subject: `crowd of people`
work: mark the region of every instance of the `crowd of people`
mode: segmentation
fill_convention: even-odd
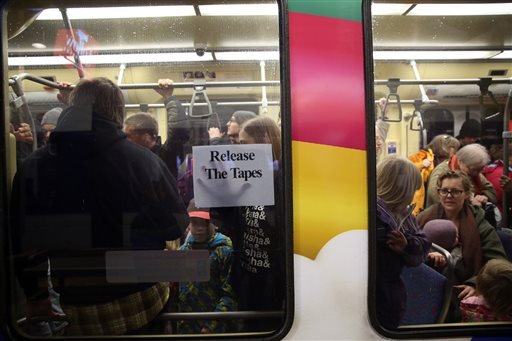
[[[275,204],[271,206],[197,207],[189,187],[191,154],[189,118],[173,92],[172,79],[159,79],[157,92],[162,95],[167,113],[167,140],[161,143],[158,123],[151,114],[140,112],[126,117],[123,94],[111,80],[101,77],[81,80],[77,85],[63,84],[58,97],[64,107],[49,110],[41,119],[41,147],[21,158],[13,183],[11,213],[11,231],[15,270],[26,297],[26,318],[66,316],[66,323],[47,325],[46,335],[57,332],[63,335],[113,335],[147,333],[206,333],[277,330],[283,320],[272,318],[241,320],[201,319],[164,323],[156,318],[162,312],[280,311],[284,309],[285,271],[283,260],[284,238],[281,193],[281,130],[273,119],[246,111],[234,111],[224,134],[220,126],[207,129],[210,145],[233,144],[270,144],[273,158]],[[375,226],[377,238],[377,315],[380,323],[389,330],[399,327],[408,298],[400,275],[404,267],[426,263],[442,273],[449,260],[431,248],[434,243],[451,253],[454,264],[452,306],[447,322],[478,320],[512,320],[512,312],[504,293],[512,289],[510,263],[499,236],[504,212],[500,200],[512,187],[511,177],[503,174],[503,164],[498,153],[489,153],[471,133],[479,130],[472,120],[463,126],[459,136],[438,135],[427,146],[407,158],[395,155],[383,156],[382,152],[388,125],[380,120],[376,125],[377,175],[377,213]],[[82,251],[104,254],[106,250],[160,250],[164,249],[186,250],[205,249],[209,252],[210,281],[161,282],[112,284],[104,276],[92,286],[53,286],[52,259],[63,250]],[[33,134],[27,124],[19,124],[10,128],[18,143],[31,144]],[[28,270],[45,263],[47,279],[41,282],[40,273]]]
[[[501,217],[506,214],[500,200],[512,190],[509,174],[504,174],[501,156],[498,152],[489,153],[485,147],[478,143],[481,131],[479,121],[469,119],[463,125],[457,138],[446,134],[435,136],[426,147],[406,158],[398,155],[380,156],[377,165],[377,220],[376,224],[377,246],[377,316],[382,326],[388,329],[397,329],[405,312],[407,296],[401,276],[402,267],[415,266],[424,263],[445,275],[452,286],[451,301],[446,322],[491,321],[512,321],[512,304],[508,294],[512,289],[512,264],[508,258],[499,233],[503,230],[510,230],[510,226],[503,226]],[[382,150],[383,142],[382,123],[376,122],[376,151]],[[450,260],[436,250],[440,247],[450,253]],[[497,145],[491,149],[502,150]]]
[[[151,333],[202,333],[271,331],[279,328],[283,320],[273,318],[224,320],[201,318],[170,323],[156,319],[161,312],[206,312],[284,310],[284,266],[281,253],[284,249],[279,181],[281,156],[281,129],[273,119],[246,111],[235,111],[227,124],[226,134],[220,127],[209,128],[210,145],[266,143],[272,146],[276,204],[272,206],[210,207],[197,207],[180,182],[185,178],[180,170],[185,160],[190,161],[189,119],[180,102],[173,94],[172,79],[160,79],[156,91],[162,95],[167,113],[167,140],[161,143],[158,123],[151,114],[141,112],[126,116],[123,95],[119,87],[107,78],[82,79],[76,86],[62,82],[58,97],[63,108],[53,108],[42,117],[41,128],[44,137],[39,148],[22,159],[13,181],[11,208],[11,230],[15,272],[26,297],[26,314],[28,325],[34,317],[65,317],[66,323],[44,332],[45,336],[55,334],[67,336],[90,335],[113,335]],[[116,250],[159,250],[173,249],[177,252],[199,249],[208,250],[210,279],[206,281],[112,283],[105,275],[105,252]],[[64,252],[99,258],[104,273],[90,285],[66,285],[76,274],[66,274],[55,286],[56,269],[53,260]],[[29,126],[22,125],[12,130],[18,141],[30,144],[31,131]],[[41,273],[30,269],[47,263],[47,281],[40,281]],[[248,242],[256,235],[261,242]]]

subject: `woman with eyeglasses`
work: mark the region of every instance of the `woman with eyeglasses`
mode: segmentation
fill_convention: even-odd
[[[481,207],[472,205],[470,201],[471,193],[471,183],[467,175],[460,170],[454,171],[447,170],[437,178],[437,192],[439,203],[431,206],[417,216],[419,225],[423,228],[427,222],[436,219],[444,219],[452,221],[458,229],[458,245],[450,252],[455,260],[455,276],[456,288],[460,290],[457,298],[462,299],[475,295],[476,276],[482,267],[491,259],[506,259],[506,255],[501,242],[494,228],[485,218],[485,212]],[[428,255],[433,261],[435,267],[443,267],[447,262],[440,253],[432,252]]]
[[[473,205],[480,206],[485,206],[487,202],[496,203],[496,193],[491,183],[485,177],[482,173],[483,169],[490,161],[490,157],[485,147],[477,143],[473,143],[465,146],[458,150],[452,157],[436,166],[430,176],[428,183],[426,203],[426,208],[439,202],[439,198],[437,190],[437,181],[440,175],[450,170],[454,171],[459,170],[465,173],[468,177],[472,188],[468,199]]]

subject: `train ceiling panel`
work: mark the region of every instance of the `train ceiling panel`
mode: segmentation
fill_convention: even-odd
[[[119,51],[132,51],[137,52],[148,51],[194,51],[195,46],[202,44],[209,51],[260,49],[278,50],[278,29],[275,16],[260,16],[238,17],[229,16],[222,18],[222,25],[218,17],[182,17],[146,18],[130,18],[130,25],[126,25],[126,19],[72,20],[72,27],[76,30],[81,30],[96,40],[95,53],[101,53]],[[61,20],[37,20],[23,32],[9,40],[9,50],[12,55],[25,54],[45,54],[55,52],[59,49],[55,45],[58,32],[65,29]],[[46,46],[41,49],[33,48],[35,43]]]

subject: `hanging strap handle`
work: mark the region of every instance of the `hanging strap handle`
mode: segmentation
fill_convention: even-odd
[[[402,109],[400,99],[400,97],[397,91],[398,87],[400,84],[400,79],[398,78],[390,78],[387,83],[387,85],[390,91],[387,96],[383,110],[383,112],[382,119],[387,122],[401,122],[402,120]],[[395,98],[397,106],[399,116],[398,120],[389,119],[385,114],[391,99]]]
[[[480,112],[483,117],[485,113],[484,100],[487,95],[488,96],[496,107],[499,108],[499,105],[493,93],[489,89],[489,87],[492,83],[492,78],[488,77],[484,77],[486,78],[480,78],[480,82],[478,83],[480,90],[479,102],[480,106]],[[499,112],[496,113],[491,116],[496,116],[501,113]]]
[[[424,104],[422,100],[417,99],[415,100],[414,101],[414,112],[411,118],[409,130],[412,131],[421,131],[425,128],[424,127],[422,116],[420,109],[421,105]],[[419,128],[414,128],[414,126],[413,122],[415,117],[419,118],[418,119],[418,124]]]
[[[211,103],[206,92],[206,81],[204,80],[195,80],[194,83],[194,89],[190,103],[189,116],[195,118],[209,117],[213,115],[213,111]],[[193,114],[194,104],[195,106],[196,97],[199,97],[199,95],[202,95],[204,100],[208,108],[208,112],[206,114],[196,115]]]

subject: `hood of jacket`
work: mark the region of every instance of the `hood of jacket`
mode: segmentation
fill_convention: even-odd
[[[116,123],[93,112],[92,107],[76,106],[71,106],[63,111],[54,130],[50,135],[49,148],[51,154],[61,156],[82,158],[91,156],[96,153],[104,150],[116,142],[127,138]]]

